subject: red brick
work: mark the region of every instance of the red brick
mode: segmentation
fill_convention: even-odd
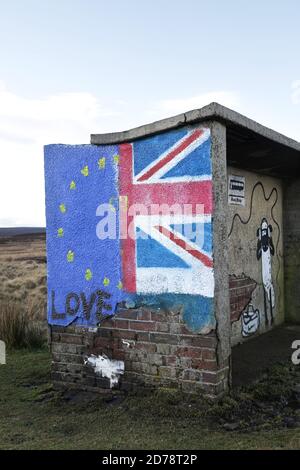
[[[61,341],[62,343],[73,344],[81,345],[82,343],[82,336],[76,335],[63,334],[62,336],[61,334]]]
[[[217,374],[211,373],[203,372],[202,376],[203,378],[203,382],[208,383],[216,384],[221,381],[220,380]]]
[[[129,327],[129,322],[128,320],[118,319],[118,317],[115,321],[115,328],[122,329],[128,329]]]
[[[103,328],[113,328],[115,324],[115,319],[113,318],[108,318],[103,320],[102,320],[100,324],[100,327]]]
[[[118,360],[125,361],[126,356],[126,352],[124,350],[114,349],[112,353],[112,357],[113,359]]]
[[[106,337],[107,338],[112,337],[112,329],[108,328],[100,327],[100,328],[97,333],[97,338],[98,336],[102,337]]]
[[[135,320],[142,320],[149,321],[151,318],[151,312],[147,310],[143,309],[139,309],[141,310],[122,310],[117,313],[116,318],[120,319]]]
[[[203,370],[212,371],[217,371],[218,369],[218,367],[216,361],[207,361],[194,358],[196,359],[192,359],[192,368]]]
[[[184,335],[191,335],[192,333],[186,326],[182,324],[181,326],[180,324],[180,333]]]
[[[98,336],[94,338],[94,345],[100,345],[113,344],[116,339],[112,337],[107,338],[105,337]]]
[[[180,339],[180,343],[181,345],[192,346],[202,348],[209,348],[214,349],[212,348],[216,347],[217,342],[215,336],[201,335],[192,335],[188,336],[186,335],[182,335]]]
[[[157,322],[166,322],[167,319],[166,318],[165,314],[162,312],[158,312],[152,311],[151,314],[151,320]]]
[[[173,366],[177,365],[178,360],[177,356],[162,356],[163,364],[166,366]]]
[[[114,329],[116,330],[112,330],[112,336],[115,338],[125,339],[136,340],[136,334],[134,331],[126,330],[120,330]]]
[[[147,331],[154,331],[156,326],[155,322],[143,321],[130,321],[130,327],[132,330]]]
[[[151,311],[142,309],[142,310],[139,311],[137,318],[137,320],[150,321],[151,319]]]
[[[139,333],[135,333],[137,341],[140,342],[149,342],[150,340],[150,333],[148,332],[137,332]]]
[[[202,352],[202,359],[205,360],[215,360],[216,356],[216,351],[213,349],[203,349]]]
[[[120,309],[116,315],[116,318],[121,319],[136,319],[138,314],[138,310],[132,309],[122,309],[121,311]]]
[[[187,347],[179,347],[176,352],[177,355],[180,356],[191,358],[201,358],[201,349],[197,348]]]
[[[160,333],[156,332],[158,333],[150,333],[150,340],[153,342],[158,343],[178,345],[178,337],[175,335],[173,335],[165,333]]]

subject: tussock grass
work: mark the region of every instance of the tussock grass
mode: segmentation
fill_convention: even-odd
[[[36,305],[28,303],[24,307],[21,302],[11,301],[2,301],[0,305],[0,336],[1,340],[5,341],[7,348],[12,349],[28,348],[31,349],[41,348],[45,346],[47,337],[45,327],[39,322],[35,321],[38,308]]]
[[[46,301],[46,263],[43,261],[46,253],[45,241],[45,237],[31,235],[26,237],[13,237],[5,239],[0,239],[0,303],[13,301],[25,303],[32,302],[38,305],[43,304],[45,307]],[[45,321],[44,308],[39,309],[40,314],[39,321]]]

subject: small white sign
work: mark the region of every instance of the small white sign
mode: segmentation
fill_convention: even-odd
[[[229,177],[228,184],[228,203],[231,205],[240,205],[245,206],[245,177],[241,176],[234,175],[230,175]]]

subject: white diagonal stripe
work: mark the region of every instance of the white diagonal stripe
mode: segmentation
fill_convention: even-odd
[[[156,173],[144,181],[138,181],[139,177],[140,178],[152,168],[161,160],[163,159],[170,153],[182,144],[196,129],[194,129],[177,142],[171,147],[150,164],[142,170],[139,174],[134,177],[134,183],[137,184],[153,183],[158,182],[165,182],[165,180],[160,180],[161,177],[167,173],[189,154],[206,141],[207,141],[210,136],[210,129],[203,129],[203,134],[177,155],[169,162],[165,164],[162,168],[158,169]],[[195,180],[199,181],[199,179],[193,179]],[[200,175],[199,178],[203,178]]]

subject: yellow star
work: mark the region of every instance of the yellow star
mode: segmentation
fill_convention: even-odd
[[[99,169],[104,169],[105,167],[106,160],[105,157],[103,157],[99,159],[98,162]]]
[[[64,203],[61,203],[59,206],[60,211],[61,213],[65,213],[66,211],[66,207]]]
[[[67,254],[67,261],[69,262],[73,262],[74,260],[74,252],[71,250],[69,250]]]
[[[89,281],[92,279],[92,271],[90,269],[86,269],[85,274],[85,278],[88,282]]]
[[[89,170],[87,164],[81,171],[82,175],[86,177],[89,175]]]

